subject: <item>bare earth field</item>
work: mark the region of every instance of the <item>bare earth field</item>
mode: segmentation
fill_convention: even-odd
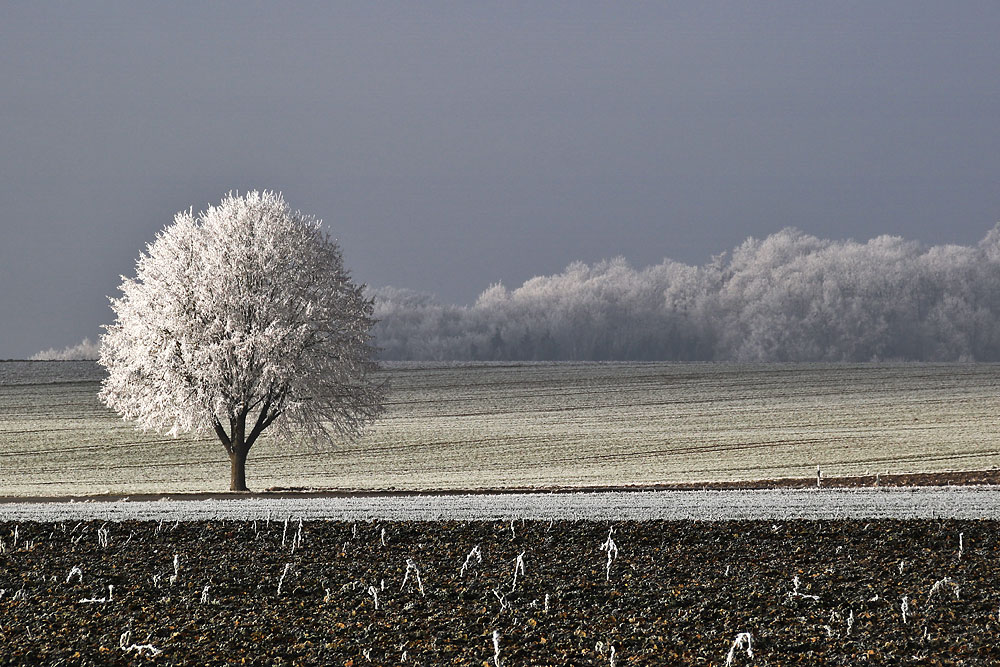
[[[733,650],[733,665],[985,665],[1000,662],[1000,532],[998,522],[942,520],[817,521],[617,522],[608,545],[610,523],[593,521],[304,522],[265,521],[0,523],[0,664],[89,665],[105,664],[430,665],[496,665],[495,633],[500,665],[723,665],[738,633],[751,633],[752,658],[745,649]]]

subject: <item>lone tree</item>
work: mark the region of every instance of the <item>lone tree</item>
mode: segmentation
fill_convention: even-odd
[[[99,395],[102,402],[142,429],[168,433],[215,431],[231,460],[231,491],[246,491],[245,464],[250,449],[268,426],[285,438],[297,437],[332,442],[338,435],[352,437],[381,413],[385,386],[372,378],[376,367],[371,337],[373,304],[345,271],[339,246],[321,229],[321,221],[291,210],[279,193],[254,191],[242,196],[230,194],[219,204],[195,216],[191,210],[179,213],[138,258],[135,278],[122,277],[121,298],[110,299],[117,318],[102,337],[99,363],[109,371]]]

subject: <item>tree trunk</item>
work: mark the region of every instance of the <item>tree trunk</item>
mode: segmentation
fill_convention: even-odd
[[[235,448],[230,456],[231,464],[231,491],[248,491],[245,479],[245,466],[248,452],[244,447]]]
[[[246,459],[251,448],[262,430],[279,416],[281,411],[270,413],[270,399],[266,399],[249,437],[246,433],[246,422],[247,414],[246,410],[230,418],[230,429],[228,433],[218,418],[213,419],[213,426],[218,437],[225,448],[231,463],[231,491],[245,492],[249,490],[246,485],[245,476]]]

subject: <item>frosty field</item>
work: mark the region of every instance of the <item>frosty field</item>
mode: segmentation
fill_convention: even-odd
[[[313,521],[509,521],[515,518],[528,520],[639,521],[909,520],[951,519],[1000,521],[1000,494],[988,486],[861,489],[790,489],[704,491],[606,492],[481,494],[299,498],[260,497],[196,500],[162,498],[156,501],[0,502],[0,519],[7,521],[55,522],[96,520],[119,523],[129,521],[225,521],[248,522],[288,517]]]
[[[250,452],[247,475],[249,488],[312,487],[351,489],[463,489],[546,486],[636,485],[684,481],[732,480],[813,475],[818,464],[826,475],[984,469],[1000,466],[998,410],[1000,366],[987,364],[818,365],[814,364],[620,364],[390,365],[386,373],[392,387],[386,416],[361,440],[319,453],[301,444],[283,447],[265,438]],[[102,371],[91,362],[2,362],[0,372],[0,495],[41,495],[205,491],[228,489],[229,465],[221,445],[213,439],[169,438],[136,432],[96,401]]]

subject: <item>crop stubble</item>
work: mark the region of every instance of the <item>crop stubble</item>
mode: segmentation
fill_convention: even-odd
[[[493,665],[493,631],[499,632],[501,665],[609,665],[612,645],[619,665],[722,664],[737,633],[751,632],[755,656],[737,655],[734,665],[995,664],[1000,658],[998,524],[994,521],[621,522],[613,525],[618,552],[609,569],[601,547],[611,526],[606,522],[575,521],[371,522],[306,522],[302,542],[290,547],[299,527],[293,517],[285,531],[283,520],[248,522],[0,523],[5,549],[0,562],[0,664],[137,664],[149,659],[125,650],[131,643],[150,644],[161,652],[154,664],[330,664]],[[424,595],[413,585],[403,586],[409,559],[419,568]],[[483,559],[460,571],[470,551],[478,545]],[[521,553],[526,567],[514,584],[514,563]],[[934,584],[947,578],[958,586],[958,593],[947,583],[932,597]],[[80,602],[105,596],[109,583],[115,587],[111,601]],[[81,566],[83,580],[66,578],[74,566]],[[109,530],[107,546],[101,546],[98,530]],[[908,598],[908,616],[904,623],[901,605]],[[180,566],[172,582],[175,553]],[[131,631],[123,649],[120,636]]]

